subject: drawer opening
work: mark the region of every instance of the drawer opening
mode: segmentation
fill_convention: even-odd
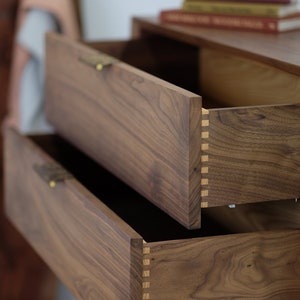
[[[130,65],[185,89],[198,94],[200,93],[199,88],[199,74],[198,70],[199,52],[197,47],[174,40],[163,37],[150,35],[152,36],[146,38],[122,41],[107,42],[103,41],[99,42],[91,42],[86,44],[94,49],[108,54]]]
[[[117,178],[91,159],[57,135],[34,135],[29,138],[76,177],[75,178],[127,223],[148,242],[183,239],[255,231],[300,228],[300,205],[293,200],[254,204],[240,205],[234,209],[226,207],[218,207],[202,210],[202,229],[188,230]]]
[[[203,108],[213,108],[266,105],[299,103],[300,85],[300,77],[281,70],[269,65],[236,55],[208,47],[200,47],[166,37],[142,31],[140,39],[118,42],[98,42],[88,43],[92,47],[111,55],[131,65],[203,97]]]

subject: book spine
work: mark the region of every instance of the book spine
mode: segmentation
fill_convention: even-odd
[[[235,16],[225,15],[214,15],[208,14],[192,13],[181,11],[162,11],[160,14],[160,21],[163,23],[170,23],[180,25],[187,25],[209,27],[219,28],[238,29],[266,32],[278,32],[278,26],[276,20],[268,19]]]
[[[229,3],[225,2],[201,1],[192,1],[188,2],[183,2],[182,9],[186,11],[216,14],[242,15],[249,16],[262,16],[277,17],[279,14],[279,5],[275,4],[248,3],[239,3],[233,2]]]

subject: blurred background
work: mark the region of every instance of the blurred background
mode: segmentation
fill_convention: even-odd
[[[3,206],[3,159],[0,159],[1,192],[0,203],[0,300],[66,300],[73,299],[68,291],[35,253],[30,246],[8,221],[5,216]],[[90,41],[95,40],[113,40],[130,38],[131,30],[131,17],[136,16],[156,16],[161,9],[179,7],[181,0],[166,0],[162,1],[156,0],[149,1],[145,0],[130,0],[126,1],[120,0],[74,0],[73,3],[76,10],[82,39]],[[30,2],[44,5],[55,0],[48,0],[25,1],[19,0],[0,0],[0,112],[1,124],[7,114],[8,106],[9,89],[12,78],[12,66],[16,32],[18,28],[17,21],[20,14],[20,6]],[[3,158],[3,141],[1,135],[0,144],[0,153]]]
[[[126,1],[118,0],[81,0],[80,5],[82,20],[83,37],[88,40],[111,39],[130,38],[131,23],[130,21],[133,16],[153,16],[157,15],[159,11],[165,8],[178,8],[183,0],[153,0],[149,1],[145,0],[130,0]]]

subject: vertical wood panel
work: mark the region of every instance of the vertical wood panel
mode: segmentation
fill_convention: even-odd
[[[208,176],[209,182],[207,202],[209,206],[265,201],[296,198],[300,197],[300,126],[299,122],[300,116],[300,105],[294,105],[249,107],[234,109],[211,109],[209,116],[209,136],[208,140],[209,146]]]
[[[201,125],[201,97],[166,82],[123,63],[116,63],[100,72],[79,61],[80,56],[97,55],[96,51],[53,34],[48,36],[47,49],[47,61],[46,108],[47,116],[58,132],[109,170],[184,225],[191,228],[200,227],[200,161]]]

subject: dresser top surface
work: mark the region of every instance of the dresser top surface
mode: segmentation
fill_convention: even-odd
[[[232,30],[223,30],[219,29],[194,27],[160,23],[158,18],[134,18],[135,27],[142,30],[146,30],[150,32],[157,33],[194,45],[210,47],[226,51],[233,54],[236,54],[265,63],[294,74],[300,75],[300,30],[276,34],[251,32]]]

